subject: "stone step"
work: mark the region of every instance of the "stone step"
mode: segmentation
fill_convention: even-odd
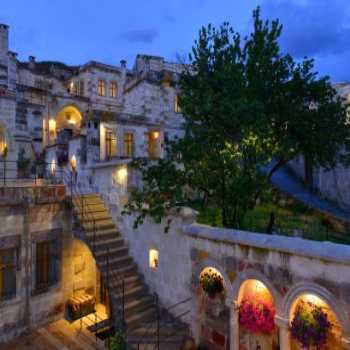
[[[90,245],[96,254],[97,253],[101,251],[107,251],[108,249],[112,249],[120,247],[124,245],[125,244],[124,240],[120,237],[115,237],[111,238],[107,237],[99,237],[97,234],[94,243],[94,241],[93,235],[90,239]]]
[[[95,226],[93,223],[83,223],[82,226],[85,231],[92,231],[94,230],[99,231],[116,228],[111,218],[108,219],[102,220],[95,222]]]
[[[131,302],[148,295],[147,290],[144,285],[140,284],[136,286],[125,290],[124,299],[125,303]],[[114,299],[116,303],[119,303],[122,298],[122,294],[121,291],[117,290],[112,290],[111,293],[112,298]]]
[[[141,312],[151,307],[154,307],[154,300],[151,296],[147,295],[131,301],[125,303],[125,317],[127,318],[133,315]]]
[[[105,206],[104,204],[93,204],[95,205],[91,205],[83,206],[79,205],[75,206],[74,211],[79,215],[83,213],[83,212],[88,213],[93,213],[108,212],[108,210]]]
[[[156,318],[156,310],[154,306],[152,306],[140,312],[136,313],[134,313],[130,316],[125,318],[127,325],[129,329],[135,328],[138,324],[142,323],[146,323],[148,321],[153,322]]]
[[[85,212],[81,214],[78,214],[77,217],[78,218],[80,222],[84,223],[86,222],[90,222],[94,220],[97,221],[105,219],[109,219],[111,218],[109,213],[106,211],[101,211],[99,212],[89,212],[87,213]]]
[[[108,265],[111,272],[111,275],[120,275],[119,270],[120,268],[124,267],[133,263],[133,259],[127,254],[123,256],[110,257],[109,260],[105,259],[101,260],[103,259],[97,261],[99,269],[103,271],[107,269]]]
[[[143,279],[141,278],[139,274],[135,273],[134,275],[131,275],[124,278],[124,286],[134,286],[138,284],[142,283]],[[118,280],[114,280],[112,279],[109,284],[112,291],[113,289],[118,290],[121,288],[122,282]]]
[[[108,253],[110,258],[113,257],[120,257],[124,256],[128,254],[128,247],[125,245],[120,245],[122,246],[112,247],[108,246],[108,248],[106,249],[95,251],[95,258],[100,261],[106,261],[108,255]]]
[[[124,278],[138,274],[138,272],[136,264],[132,261],[130,264],[119,268],[116,270],[119,276],[123,276]],[[101,270],[101,271],[105,279],[107,279],[107,273],[106,269]],[[112,276],[111,279],[112,281]]]
[[[103,201],[100,197],[82,198],[80,198],[74,197],[73,200],[74,207],[82,209],[83,208],[92,208],[97,205],[101,205],[105,206],[105,205]]]
[[[99,230],[95,233],[96,239],[97,240],[105,240],[109,239],[118,238],[118,239],[122,238],[118,230],[115,227],[111,229]],[[86,236],[90,239],[91,238],[93,238],[94,234],[93,232],[86,232]]]

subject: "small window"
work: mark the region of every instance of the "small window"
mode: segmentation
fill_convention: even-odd
[[[0,250],[0,300],[7,300],[12,298],[16,296],[16,249],[4,249]]]
[[[175,113],[182,113],[182,110],[179,103],[179,98],[177,94],[175,97],[174,109]]]
[[[106,158],[109,159],[117,155],[117,138],[115,133],[111,131],[106,131],[105,141],[106,149]]]
[[[84,82],[85,81],[81,80],[79,82],[79,94],[80,96],[84,96],[85,89],[84,88]]]
[[[117,96],[117,86],[116,82],[110,82],[110,87],[109,85],[110,91],[110,97],[112,98],[116,98]]]
[[[159,251],[154,249],[150,249],[149,252],[149,267],[154,270],[158,268],[159,264]]]
[[[158,148],[160,133],[157,131],[153,131],[148,133],[148,155],[150,159],[154,159],[158,158]]]
[[[106,84],[104,80],[98,80],[98,95],[101,96],[105,96],[106,92],[105,90],[105,86]]]
[[[128,132],[124,134],[124,155],[127,157],[133,157],[134,153],[134,137],[133,133]]]
[[[35,271],[35,288],[37,292],[42,292],[47,290],[51,286],[57,283],[59,278],[59,257],[58,240],[51,240],[49,241],[43,241],[36,244]]]

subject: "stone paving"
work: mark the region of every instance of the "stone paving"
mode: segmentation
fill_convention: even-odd
[[[94,314],[89,315],[81,320],[70,323],[66,319],[61,319],[37,330],[33,330],[29,335],[25,335],[18,338],[9,343],[0,345],[0,350],[97,350],[108,349],[102,341],[96,339],[94,335],[85,328],[94,322]],[[102,317],[100,313],[98,317]]]

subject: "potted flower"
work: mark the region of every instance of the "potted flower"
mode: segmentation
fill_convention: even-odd
[[[222,276],[217,272],[212,269],[208,269],[208,271],[203,272],[201,275],[200,280],[200,284],[203,290],[209,297],[213,299],[218,294],[224,291],[224,284]]]
[[[252,301],[245,299],[241,303],[239,307],[239,323],[245,328],[249,331],[253,333],[265,333],[270,334],[274,332],[276,328],[274,319],[275,317],[275,310],[274,306],[270,303],[263,301]]]
[[[295,312],[294,317],[291,323],[291,333],[292,337],[298,341],[304,349],[308,349],[312,346],[314,346],[318,349],[326,343],[328,335],[331,330],[332,325],[328,319],[327,313],[323,311],[321,307],[311,303],[300,303],[297,307]]]

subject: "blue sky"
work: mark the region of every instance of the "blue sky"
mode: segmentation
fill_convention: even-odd
[[[316,68],[322,74],[330,75],[333,81],[350,80],[350,0],[166,0],[31,0],[1,0],[0,22],[11,25],[10,40],[11,49],[19,53],[20,59],[26,59],[30,55],[36,56],[38,60],[58,60],[71,64],[82,64],[91,59],[117,65],[121,59],[126,59],[131,67],[137,53],[161,55],[174,62],[178,55],[182,56],[188,53],[201,26],[210,23],[218,25],[227,20],[238,32],[247,33],[251,27],[251,12],[257,5],[261,5],[263,18],[280,18],[284,26],[284,31],[281,41],[282,48],[297,57],[309,56],[316,58]]]

